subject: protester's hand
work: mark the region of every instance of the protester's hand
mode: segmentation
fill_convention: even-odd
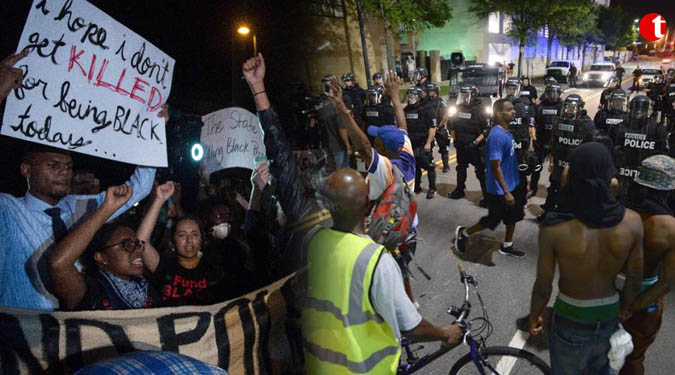
[[[386,76],[384,80],[385,91],[389,96],[393,100],[399,100],[399,89],[402,83],[401,79],[394,71],[390,70]]]
[[[265,65],[264,58],[262,53],[258,53],[258,55],[254,57],[247,60],[243,65],[243,73],[246,80],[253,94],[257,92],[264,91]]]
[[[342,95],[342,87],[339,85],[337,77],[333,76],[332,75],[329,87],[331,89],[325,94],[330,97],[334,104],[337,111],[345,113],[349,113],[349,109],[346,106],[343,100]]]
[[[446,340],[442,342],[442,346],[454,346],[458,344],[462,336],[462,329],[456,324],[452,324],[442,329],[447,333]]]
[[[21,83],[23,76],[22,70],[14,67],[15,64],[26,56],[27,56],[30,51],[29,49],[25,49],[20,53],[11,55],[0,62],[0,104],[8,96],[12,89],[15,89],[21,87]]]
[[[166,183],[159,185],[155,186],[155,199],[163,203],[167,201],[174,193],[175,189],[175,185],[173,181],[167,181]]]
[[[169,111],[169,107],[168,103],[164,103],[161,107],[161,109],[159,113],[158,112],[158,117],[163,118],[164,118],[166,123],[167,122],[170,120]]]
[[[515,204],[515,199],[511,193],[510,192],[506,192],[504,196],[505,202],[508,207],[513,207]]]
[[[252,180],[256,188],[260,191],[264,190],[265,186],[271,181],[271,175],[269,171],[268,163],[260,163],[254,171],[252,176]]]
[[[424,145],[424,149],[427,153],[428,152],[431,150],[431,144],[427,143]]]
[[[529,328],[530,335],[534,336],[538,336],[543,331],[544,325],[544,321],[542,316],[538,316],[537,318],[533,320],[534,319],[530,318],[530,330]]]
[[[110,214],[115,212],[125,204],[128,202],[132,195],[133,190],[130,186],[126,185],[121,185],[119,186],[115,186],[109,187],[106,191],[105,199],[101,207],[103,209]]]

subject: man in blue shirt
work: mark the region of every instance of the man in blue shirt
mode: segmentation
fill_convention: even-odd
[[[516,223],[524,218],[524,201],[520,197],[524,194],[519,194],[518,188],[523,190],[526,186],[520,186],[517,158],[514,147],[514,139],[509,130],[509,124],[515,116],[515,110],[513,104],[504,98],[495,102],[493,112],[494,125],[489,134],[486,147],[486,158],[489,162],[489,166],[486,171],[486,198],[488,205],[488,215],[481,218],[479,222],[469,228],[458,226],[455,231],[454,245],[459,254],[464,254],[469,237],[473,234],[487,228],[494,230],[500,222],[504,222],[506,229],[505,240],[498,251],[502,254],[522,258],[526,254],[514,248],[512,241]]]

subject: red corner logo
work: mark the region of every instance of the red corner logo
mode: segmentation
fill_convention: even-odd
[[[656,41],[660,39],[665,36],[666,30],[666,22],[664,18],[660,15],[656,13],[649,13],[640,20],[639,27],[640,34],[648,41]]]

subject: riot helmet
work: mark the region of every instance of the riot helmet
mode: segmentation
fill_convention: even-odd
[[[545,87],[547,87],[551,85],[557,85],[558,82],[557,81],[554,77],[550,76],[546,78],[544,82],[545,83]]]
[[[324,92],[329,92],[332,80],[333,75],[324,75],[322,79],[321,78],[321,83],[323,91]]]
[[[350,72],[346,72],[348,73],[343,74],[342,78],[341,78],[346,87],[350,87],[354,84],[355,80],[355,79],[354,75]]]
[[[436,84],[432,83],[427,83],[425,86],[425,90],[427,95],[431,98],[433,98],[438,97],[440,93],[440,89],[439,88]]]
[[[371,86],[367,91],[367,100],[370,105],[376,105],[381,103],[384,95],[384,93],[383,89],[379,86]]]
[[[422,97],[422,90],[416,87],[412,87],[407,90],[407,101],[409,105],[414,105],[419,103]]]
[[[504,85],[504,91],[505,93],[507,98],[511,99],[518,98],[520,94],[520,90],[521,84],[520,79],[516,78],[509,78],[505,84]]]
[[[614,91],[610,94],[608,102],[609,102],[608,106],[610,111],[616,111],[625,112],[626,108],[627,97],[625,91],[620,89]]]
[[[472,85],[473,86],[465,86],[461,87],[458,95],[456,103],[457,105],[464,104],[470,104],[474,98],[477,98],[479,94],[477,87]]]
[[[647,96],[643,95],[638,95],[631,100],[629,105],[630,117],[630,127],[633,129],[640,129],[644,127],[648,120],[650,100]]]
[[[565,99],[563,105],[563,112],[562,117],[565,119],[576,119],[580,113],[585,103],[582,99],[578,94],[569,94]]]
[[[417,83],[421,83],[421,81],[422,79],[427,77],[428,75],[427,69],[423,67],[420,67],[416,69],[414,73],[414,79]]]
[[[556,102],[560,101],[562,90],[560,86],[556,83],[557,84],[551,84],[546,86],[544,92],[544,100],[548,101],[549,102]]]
[[[372,79],[373,83],[376,85],[382,86],[383,84],[383,76],[381,73],[377,72],[378,73],[373,74]]]

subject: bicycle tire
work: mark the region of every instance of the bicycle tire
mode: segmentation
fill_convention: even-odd
[[[531,371],[527,372],[529,374],[550,374],[551,370],[548,364],[534,354],[525,350],[510,347],[500,346],[495,346],[482,349],[481,353],[483,357],[514,357],[524,360],[532,366]],[[450,371],[449,375],[458,375],[463,368],[467,365],[478,373],[472,360],[471,353],[468,353],[459,359],[453,366]],[[514,375],[518,375],[517,373],[511,372]]]

